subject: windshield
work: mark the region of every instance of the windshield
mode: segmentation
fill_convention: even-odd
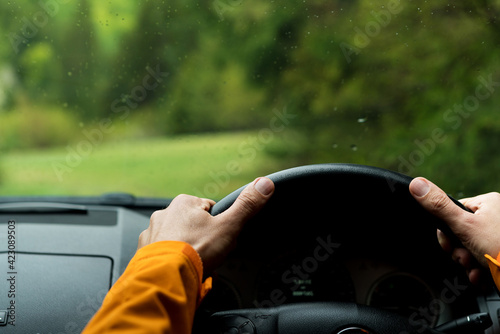
[[[500,30],[498,1],[412,1],[404,0],[316,1],[221,0],[191,1],[12,0],[0,2],[0,119],[0,195],[98,195],[117,191],[145,197],[173,197],[181,193],[218,199],[257,177],[286,168],[313,163],[356,163],[391,169],[412,176],[425,175],[457,198],[498,189],[500,125],[497,111],[500,99],[500,74],[498,69]]]

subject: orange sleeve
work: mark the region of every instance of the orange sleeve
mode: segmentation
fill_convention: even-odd
[[[485,256],[488,260],[489,269],[490,269],[494,282],[498,289],[500,289],[500,254],[499,252],[496,259],[491,256],[487,254]]]
[[[83,334],[100,333],[183,333],[190,334],[196,308],[211,287],[211,278],[202,283],[203,268],[201,258],[191,246],[182,242],[164,241],[151,244],[140,249],[132,259],[123,274],[113,286],[106,296],[101,307],[84,329]]]

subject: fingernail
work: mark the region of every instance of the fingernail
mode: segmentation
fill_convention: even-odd
[[[412,193],[418,197],[422,197],[426,195],[430,190],[430,186],[427,182],[422,179],[414,179],[412,183]]]
[[[262,195],[267,196],[272,193],[273,189],[274,189],[274,185],[272,181],[266,178],[260,178],[255,185],[255,189],[261,193]]]
[[[442,232],[438,230],[437,236],[438,242],[439,243],[442,248],[446,240],[444,237]]]

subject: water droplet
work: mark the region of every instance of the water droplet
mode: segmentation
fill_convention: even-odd
[[[360,118],[356,121],[359,123],[364,123],[368,120],[367,119],[365,116],[364,118]]]
[[[355,144],[351,145],[351,150],[353,151],[357,151],[358,149],[357,145],[353,145]]]
[[[333,144],[332,147],[334,149],[338,148],[338,144]]]

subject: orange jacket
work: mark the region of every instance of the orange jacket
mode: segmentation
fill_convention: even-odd
[[[100,333],[161,333],[190,334],[196,308],[211,287],[211,278],[202,283],[203,268],[200,257],[190,245],[180,242],[165,241],[151,244],[139,250],[129,264],[124,273],[107,294],[102,306],[84,330],[83,334]],[[486,255],[496,285],[500,288],[500,253],[495,260],[492,256]]]
[[[138,250],[123,274],[108,292],[99,311],[93,317],[84,330],[83,334],[100,333],[146,333],[150,334],[161,333],[190,334],[196,308],[211,287],[211,278],[202,283],[203,271],[202,262],[196,251],[189,245],[182,242],[165,241],[151,244]]]
[[[500,291],[500,252],[495,259],[489,255],[485,255],[485,256],[488,260],[488,264],[494,281],[496,286]]]

